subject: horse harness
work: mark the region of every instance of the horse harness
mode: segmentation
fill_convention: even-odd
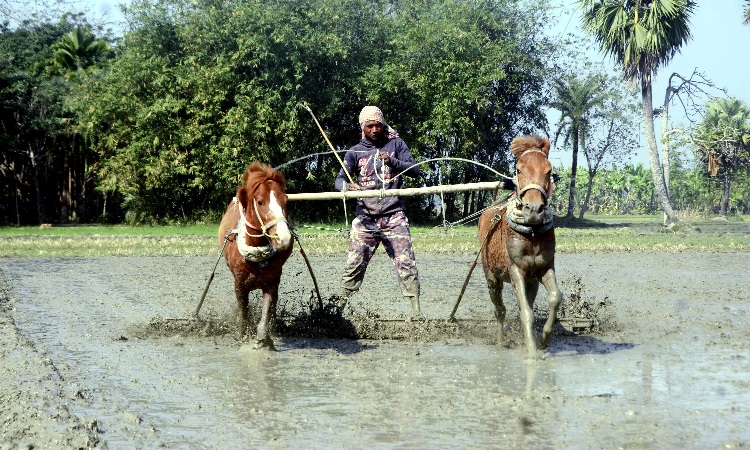
[[[253,209],[260,224],[259,228],[247,221],[244,208],[238,198],[234,196],[233,201],[235,207],[239,206],[239,218],[236,228],[227,232],[227,240],[232,234],[237,235],[236,242],[238,251],[248,262],[261,263],[265,262],[276,254],[277,250],[272,244],[270,240],[279,236],[268,234],[268,230],[272,227],[281,222],[287,222],[287,219],[283,217],[277,217],[267,223],[264,223],[258,211],[256,199],[253,199]],[[251,246],[245,243],[245,240],[240,238],[240,234],[253,238],[266,237],[269,241],[265,246]],[[260,232],[260,234],[251,234],[248,229]]]

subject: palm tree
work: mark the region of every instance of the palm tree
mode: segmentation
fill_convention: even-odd
[[[583,28],[593,35],[603,51],[613,57],[623,70],[626,80],[634,84],[640,83],[642,106],[652,175],[656,192],[661,208],[665,215],[665,225],[670,225],[676,222],[677,218],[669,199],[655,135],[652,95],[652,80],[660,67],[668,62],[692,36],[688,26],[689,19],[696,7],[696,2],[692,0],[579,0],[579,4],[583,11]]]
[[[55,64],[65,70],[77,71],[82,70],[94,64],[105,57],[109,53],[110,49],[109,45],[103,40],[97,40],[93,34],[86,30],[76,26],[76,29],[65,35],[56,43],[54,51],[54,58]]]
[[[731,179],[732,175],[739,169],[750,165],[750,110],[744,102],[735,98],[720,98],[707,105],[706,116],[693,133],[693,142],[698,152],[707,164],[709,171],[713,177],[721,172],[723,176],[724,188],[720,206],[719,217],[726,217],[729,207]]]
[[[564,146],[572,144],[572,160],[568,206],[565,218],[570,219],[574,214],[576,192],[575,188],[577,169],[577,160],[579,147],[585,147],[586,139],[592,112],[597,107],[602,105],[606,97],[602,90],[604,84],[600,77],[590,76],[584,78],[572,77],[565,80],[555,80],[553,86],[555,98],[549,106],[560,111],[561,116],[555,138],[556,143],[561,134],[564,134]]]
[[[750,0],[745,0],[743,23],[746,25],[750,25]]]

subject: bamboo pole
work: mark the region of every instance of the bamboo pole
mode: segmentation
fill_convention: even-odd
[[[325,200],[359,198],[377,198],[399,196],[413,196],[442,193],[469,191],[496,190],[505,188],[504,181],[497,182],[483,182],[413,188],[376,190],[347,191],[341,192],[299,193],[287,194],[289,201],[302,200]]]

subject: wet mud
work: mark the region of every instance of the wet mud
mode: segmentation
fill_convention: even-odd
[[[296,253],[285,267],[273,337],[279,352],[254,351],[251,342],[237,340],[231,276],[220,264],[197,321],[192,315],[216,257],[0,259],[0,448],[290,448],[530,448],[667,448],[737,448],[750,446],[750,322],[749,253],[603,254],[557,254],[557,268],[564,302],[551,346],[539,361],[525,360],[516,301],[509,287],[503,292],[508,314],[505,342],[496,341],[497,327],[480,268],[475,270],[452,323],[448,319],[474,257],[455,255],[417,255],[422,282],[424,321],[408,321],[409,305],[400,295],[389,261],[382,253],[375,256],[362,289],[341,312],[336,306],[342,258],[309,256],[323,297],[318,299],[303,259]],[[546,316],[546,292],[541,288],[534,307],[538,327]]]

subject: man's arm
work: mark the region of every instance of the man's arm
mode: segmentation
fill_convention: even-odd
[[[415,165],[415,161],[410,150],[403,140],[396,138],[398,139],[395,145],[395,151],[393,156],[384,158],[384,162],[390,166],[396,174],[401,174],[403,171],[405,175],[412,177],[419,177],[420,173],[419,166]]]
[[[343,162],[347,172],[344,171],[344,168],[340,169],[340,170],[335,180],[335,187],[337,191],[342,191],[345,185],[350,185],[350,180],[346,173],[348,172],[355,184],[357,181],[354,164],[353,151],[352,153],[350,149],[345,155]],[[347,190],[354,190],[351,186],[347,186]]]

